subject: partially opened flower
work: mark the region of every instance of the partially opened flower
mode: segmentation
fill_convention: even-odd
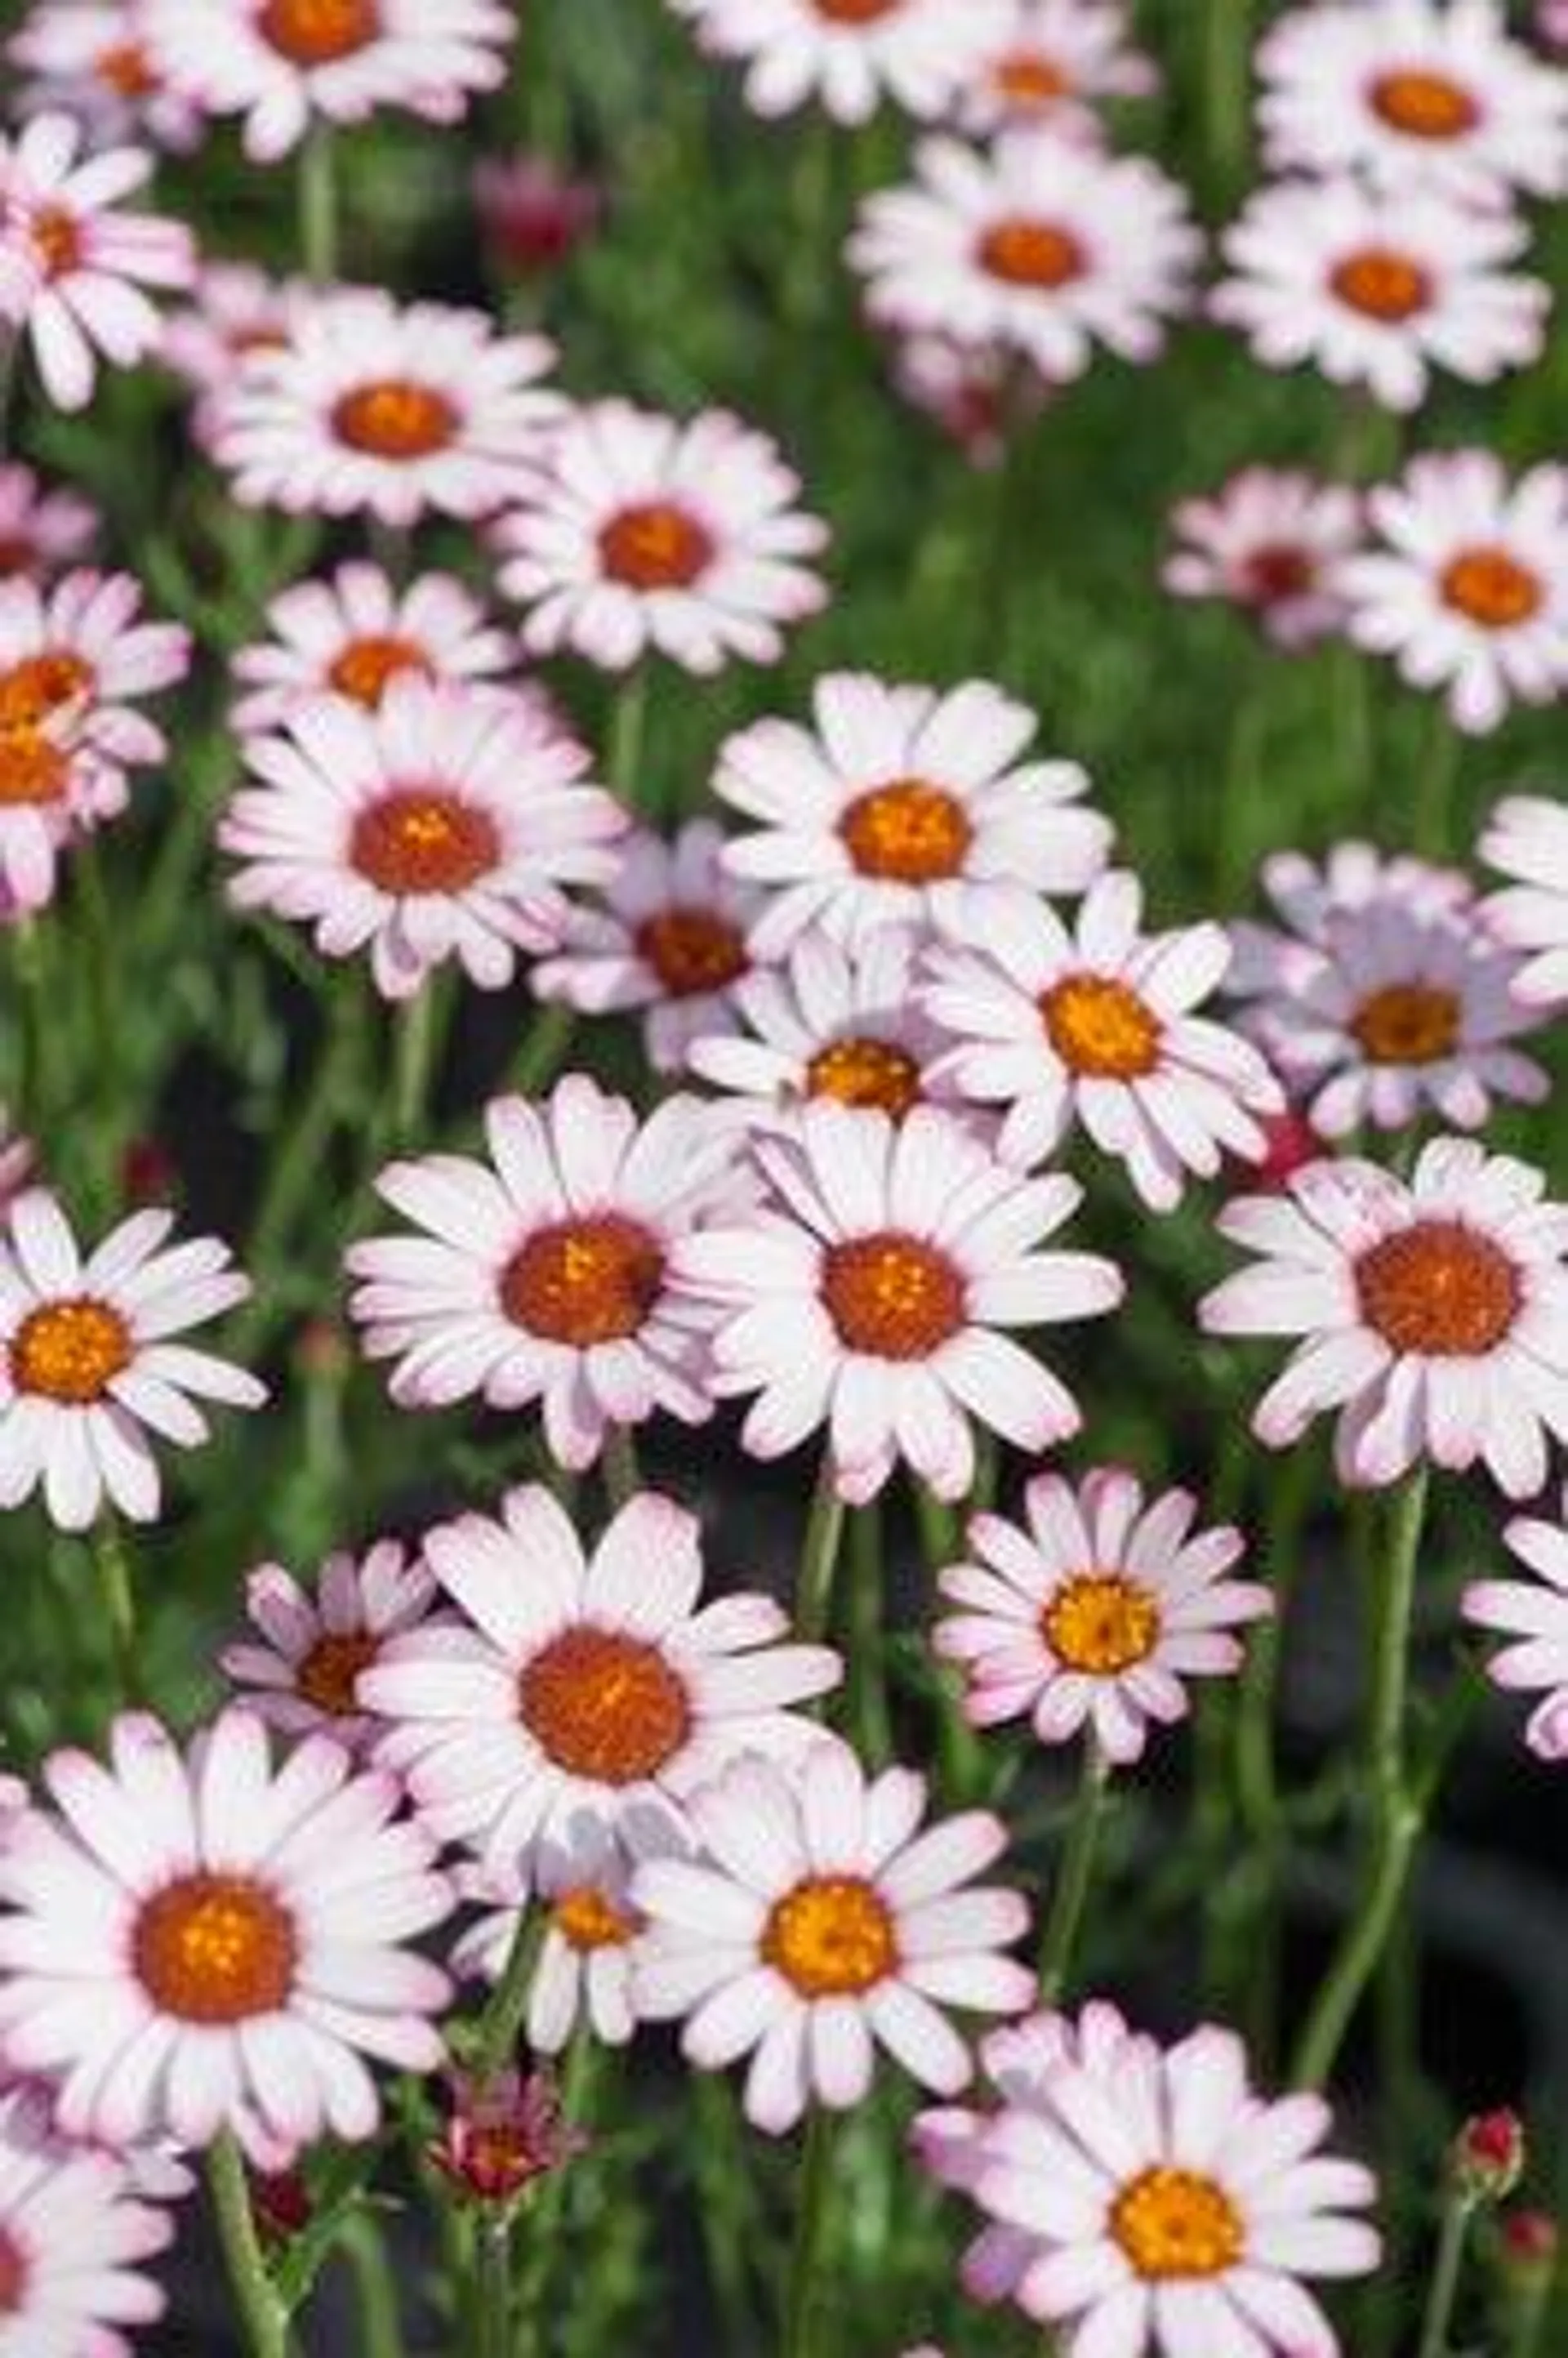
[[[49,488],[32,468],[19,462],[0,463],[0,582],[20,575],[45,586],[87,553],[99,529],[99,516],[90,503],[70,490]]]
[[[1000,465],[1015,435],[1032,424],[1045,405],[1046,390],[1038,377],[1021,378],[1011,355],[1004,349],[960,341],[938,332],[921,330],[893,337],[891,369],[894,387],[905,401],[933,420],[977,469],[990,470]]]
[[[392,679],[405,674],[459,686],[494,680],[516,667],[519,658],[514,638],[491,624],[465,583],[451,574],[427,572],[400,589],[379,566],[351,559],[328,578],[295,583],[265,610],[271,637],[243,647],[232,657],[233,676],[248,690],[234,705],[231,723],[239,732],[272,729],[324,691],[341,695],[371,710],[378,709]]]
[[[947,109],[1005,20],[1005,0],[670,0],[675,11],[693,23],[703,47],[715,55],[746,60],[745,101],[758,114],[782,115],[815,98],[840,124],[863,124],[885,98],[913,115],[933,117]]]
[[[1525,1497],[1539,1489],[1547,1476],[1546,1433],[1568,1442],[1568,1212],[1545,1199],[1543,1174],[1470,1141],[1438,1137],[1423,1147],[1408,1184],[1379,1165],[1350,1159],[1313,1163],[1291,1179],[1286,1196],[1241,1197],[1218,1215],[1219,1232],[1259,1256],[1259,1265],[1228,1278],[1200,1304],[1200,1323],[1211,1335],[1293,1335],[1303,1339],[1257,1409],[1252,1430],[1271,1447],[1293,1445],[1319,1413],[1338,1411],[1335,1459],[1342,1480],[1376,1487],[1395,1481],[1422,1458],[1457,1471],[1481,1460],[1508,1496]]]
[[[491,2209],[507,2209],[536,2190],[540,2179],[557,2171],[588,2147],[591,2140],[563,2117],[561,2093],[552,2073],[542,2067],[526,2074],[510,2067],[500,2071],[453,2074],[450,2111],[441,2136],[427,2147],[427,2158],[461,2198]]]
[[[603,210],[603,191],[595,180],[570,178],[547,155],[526,153],[482,156],[471,169],[470,187],[482,236],[492,265],[503,276],[529,278],[561,266],[598,227]]]
[[[34,1187],[13,1201],[0,1248],[0,1507],[13,1508],[41,1487],[48,1515],[62,1530],[86,1530],[108,1501],[132,1520],[151,1521],[159,1514],[162,1484],[148,1434],[183,1448],[210,1437],[199,1398],[254,1409],[265,1400],[265,1387],[242,1369],[178,1338],[247,1297],[251,1288],[218,1239],[200,1238],[166,1248],[174,1219],[168,1212],[142,1211],[118,1225],[85,1260],[56,1197]]]
[[[133,2168],[112,2155],[62,2139],[40,2120],[29,2089],[20,2087],[0,2096],[0,2349],[10,2358],[50,2358],[70,2352],[86,2358],[133,2358],[132,2340],[119,2329],[149,2325],[165,2312],[166,2294],[146,2266],[173,2241],[174,2228],[168,2211],[139,2199]]]
[[[1097,110],[1105,100],[1149,94],[1157,85],[1158,76],[1149,59],[1130,45],[1126,10],[1119,0],[1008,0],[1004,16],[962,92],[957,112],[964,129],[988,136],[1009,125],[1044,124],[1085,138],[1098,138],[1101,127]]]
[[[1516,995],[1531,1004],[1549,1004],[1568,998],[1568,810],[1543,796],[1508,796],[1495,807],[1479,846],[1481,858],[1514,882],[1488,898],[1482,914],[1498,936],[1528,957],[1512,982]]]
[[[172,90],[155,64],[144,28],[145,0],[114,0],[114,5],[99,5],[99,0],[36,0],[7,49],[12,61],[37,80],[19,94],[22,111],[32,114],[52,107],[81,121],[95,149],[128,137],[146,137],[164,149],[184,150],[195,144],[202,125],[201,113],[187,95]]]
[[[55,2077],[62,2127],[120,2147],[168,2135],[185,2146],[206,2147],[226,2127],[264,2169],[325,2132],[353,2141],[373,2135],[381,2108],[366,2058],[424,2073],[439,2064],[444,2049],[431,2020],[449,1996],[446,1976],[408,1946],[449,1913],[453,1896],[423,1829],[397,1816],[404,1797],[395,1778],[353,1771],[349,1754],[325,1738],[311,1737],[275,1768],[261,1721],[232,1709],[182,1749],[155,1719],[127,1713],[114,1724],[107,1767],[78,1749],[54,1753],[43,1773],[54,1807],[28,1812],[0,1851],[0,2035],[9,2063]]]
[[[343,1551],[328,1555],[312,1591],[305,1590],[281,1564],[267,1563],[252,1570],[245,1581],[246,1612],[256,1636],[230,1643],[219,1656],[221,1669],[248,1707],[271,1725],[290,1736],[319,1731],[351,1750],[364,1748],[379,1726],[358,1701],[359,1676],[375,1661],[388,1639],[428,1618],[436,1595],[434,1579],[422,1561],[394,1540],[372,1544],[362,1559]]]
[[[1272,1609],[1266,1586],[1227,1577],[1243,1552],[1242,1533],[1227,1525],[1195,1533],[1195,1499],[1175,1489],[1146,1502],[1137,1479],[1118,1468],[1100,1468],[1075,1487],[1054,1474],[1035,1476],[1025,1492],[1026,1528],[989,1512],[970,1519],[966,1536],[972,1559],[944,1569],[938,1585],[951,1607],[932,1632],[935,1650],[964,1669],[967,1715],[979,1727],[1026,1716],[1041,1742],[1061,1744],[1087,1725],[1107,1759],[1120,1766],[1141,1758],[1151,1724],[1172,1724],[1187,1714],[1186,1678],[1234,1673],[1243,1658],[1234,1629]]]
[[[405,1780],[417,1810],[439,1838],[474,1850],[505,1893],[531,1887],[545,1844],[571,1845],[588,1818],[611,1833],[658,1809],[684,1823],[690,1795],[744,1751],[795,1753],[821,1733],[791,1708],[838,1683],[841,1665],[829,1649],[789,1643],[784,1609],[760,1594],[731,1594],[698,1607],[704,1569],[697,1519],[662,1495],[641,1491],[618,1511],[589,1555],[563,1509],[542,1486],[530,1484],[505,1495],[499,1520],[469,1513],[427,1535],[426,1557],[461,1625],[416,1629],[393,1641],[359,1685],[371,1708],[390,1722],[381,1756]]]
[[[1502,1689],[1541,1693],[1525,1730],[1527,1745],[1543,1760],[1568,1762],[1568,1497],[1565,1493],[1555,1521],[1537,1517],[1517,1517],[1504,1528],[1504,1543],[1534,1578],[1474,1581],[1465,1590],[1460,1606],[1466,1621],[1510,1639],[1488,1663],[1489,1675]]]
[[[1363,543],[1360,497],[1344,486],[1324,483],[1299,471],[1254,466],[1242,469],[1208,497],[1183,499],[1171,512],[1173,548],[1162,569],[1163,586],[1180,598],[1225,600],[1254,616],[1267,636],[1282,648],[1296,650],[1341,631],[1347,611],[1338,579],[1341,563]]]
[[[1010,2013],[1028,2006],[1033,1985],[1029,1970],[1002,1952],[1027,1930],[1029,1910],[1019,1893],[974,1884],[1006,1847],[1006,1828],[989,1812],[967,1811],[925,1827],[926,1779],[897,1767],[869,1779],[847,1744],[819,1736],[793,1773],[766,1759],[742,1759],[693,1799],[689,1810],[702,1857],[644,1864],[633,1878],[633,1898],[650,1921],[635,1966],[634,1987],[642,2012],[655,2018],[684,2017],[682,2051],[700,2070],[717,2070],[752,2053],[744,2102],[748,2117],[769,2135],[785,2134],[814,2102],[841,2112],[867,2097],[880,2046],[926,2088],[952,2094],[971,2077],[970,2053],[942,2009]]]
[[[543,655],[570,648],[606,670],[622,671],[654,650],[700,676],[716,673],[731,658],[768,665],[781,658],[786,630],[823,608],[828,593],[813,564],[828,544],[827,526],[796,504],[802,485],[773,440],[724,410],[708,410],[686,423],[617,399],[581,406],[564,424],[523,496],[497,527],[501,588],[528,610],[523,631],[529,648]]]

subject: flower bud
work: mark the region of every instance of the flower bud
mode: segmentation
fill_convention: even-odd
[[[481,2080],[463,2074],[454,2075],[451,2110],[443,2136],[429,2147],[429,2160],[471,2198],[484,2204],[507,2204],[518,2200],[538,2178],[559,2168],[587,2148],[588,2138],[563,2120],[557,2081],[546,2069],[539,2069],[526,2076],[511,2070]]]
[[[1507,2108],[1499,2108],[1466,2120],[1450,2149],[1450,2172],[1455,2189],[1474,2201],[1497,2201],[1512,2190],[1522,2172],[1526,2157],[1523,2126],[1517,2114]]]
[[[1541,2293],[1549,2288],[1556,2273],[1560,2244],[1559,2229],[1550,2214],[1528,2207],[1509,2213],[1498,2223],[1497,2263],[1509,2288],[1520,2293]]]

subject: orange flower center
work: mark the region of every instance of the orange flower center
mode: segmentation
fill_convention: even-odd
[[[805,1878],[773,1905],[762,1934],[760,1954],[804,1997],[810,1999],[861,1995],[894,1974],[899,1962],[894,1923],[885,1904],[870,1883],[855,1877],[823,1877]]]
[[[850,1350],[893,1361],[907,1361],[929,1357],[963,1325],[966,1313],[964,1282],[946,1254],[925,1241],[895,1230],[861,1237],[830,1248],[824,1258],[820,1293],[841,1341]]]
[[[255,22],[258,32],[276,51],[292,63],[306,69],[330,64],[351,55],[373,42],[381,34],[380,10],[373,0],[267,0]]]
[[[920,885],[952,878],[960,872],[974,830],[961,803],[953,795],[917,777],[896,779],[853,798],[839,818],[838,832],[857,869],[864,876]]]
[[[1147,1658],[1158,1643],[1162,1623],[1156,1599],[1142,1585],[1120,1574],[1094,1571],[1075,1574],[1056,1591],[1041,1614],[1041,1629],[1054,1656],[1070,1670],[1099,1676],[1115,1676]]]
[[[35,541],[22,533],[9,535],[0,535],[0,577],[7,577],[20,572],[32,571],[38,562],[40,552]]]
[[[600,530],[599,543],[601,565],[609,579],[643,592],[689,587],[708,568],[716,553],[716,543],[706,527],[685,509],[670,502],[651,501],[629,505],[611,517]]]
[[[1454,1219],[1428,1219],[1395,1233],[1368,1249],[1355,1263],[1355,1277],[1362,1318],[1398,1353],[1441,1357],[1481,1357],[1494,1349],[1509,1331],[1520,1307],[1521,1291],[1516,1265],[1495,1242]]]
[[[1153,2282],[1218,2276],[1238,2265],[1246,2247],[1245,2225],[1228,2196],[1214,2180],[1182,2169],[1157,2167],[1146,2170],[1124,2187],[1112,2205],[1108,2224],[1139,2278]]]
[[[1544,588],[1538,575],[1500,546],[1478,546],[1459,553],[1444,570],[1440,586],[1443,599],[1451,607],[1482,627],[1499,630],[1517,626],[1532,618],[1543,602]]]
[[[1056,289],[1085,275],[1087,258],[1081,241],[1071,233],[1043,221],[1019,216],[1000,221],[984,233],[978,249],[978,263],[988,274],[1011,285],[1045,290]]]
[[[75,217],[62,207],[44,204],[31,213],[29,227],[34,250],[46,279],[50,280],[68,275],[79,267],[82,259],[82,242],[79,224]]]
[[[52,649],[27,658],[0,672],[0,731],[38,728],[68,706],[89,694],[94,686],[93,669],[73,652]]]
[[[1317,570],[1312,556],[1297,544],[1262,544],[1247,557],[1241,568],[1248,596],[1265,607],[1303,594],[1314,587]]]
[[[412,671],[429,678],[432,670],[421,648],[411,640],[392,635],[369,634],[347,644],[331,663],[328,674],[328,686],[372,710],[378,708],[392,678]]]
[[[394,462],[415,461],[448,448],[455,438],[460,413],[443,395],[427,386],[407,379],[384,379],[362,384],[340,397],[331,412],[331,425],[340,441],[358,451]]]
[[[359,1710],[355,1691],[357,1679],[377,1658],[380,1641],[368,1630],[350,1633],[322,1633],[297,1664],[295,1674],[296,1692],[324,1714],[336,1717],[354,1715]]]
[[[853,25],[871,23],[896,11],[903,0],[812,0],[817,14],[828,22]]]
[[[1118,979],[1081,973],[1065,978],[1044,994],[1039,1008],[1048,1041],[1067,1069],[1080,1076],[1129,1081],[1153,1072],[1159,1062],[1161,1027],[1158,1020],[1133,989]]]
[[[657,1648],[617,1632],[579,1625],[564,1629],[523,1667],[518,1683],[520,1718],[553,1763],[573,1775],[619,1788],[653,1777],[686,1742],[692,1722],[687,1688]]]
[[[997,61],[991,72],[995,89],[1007,102],[1020,108],[1047,107],[1072,92],[1071,78],[1054,61],[1039,50],[1022,49],[1008,53]]]
[[[10,1345],[11,1378],[17,1390],[73,1406],[89,1406],[103,1397],[114,1379],[130,1365],[135,1352],[130,1329],[121,1313],[105,1303],[85,1296],[45,1303],[30,1313],[22,1322]]]
[[[1427,271],[1392,247],[1369,246],[1346,257],[1331,271],[1329,283],[1334,293],[1349,307],[1377,319],[1399,324],[1430,307],[1433,289]]]
[[[354,819],[349,849],[350,864],[384,893],[394,896],[461,893],[498,866],[502,849],[498,829],[490,816],[452,794],[437,790],[396,789],[366,806]]]
[[[60,748],[29,726],[0,730],[0,806],[40,806],[59,800],[66,789],[69,764]]]
[[[701,908],[673,906],[653,914],[636,928],[635,947],[670,997],[682,998],[719,992],[748,971],[749,961],[741,934],[732,924]]]
[[[123,99],[130,100],[144,99],[154,95],[161,85],[151,67],[144,45],[133,40],[111,45],[98,54],[93,67],[100,81]]]
[[[1390,984],[1370,995],[1353,1017],[1349,1028],[1369,1060],[1379,1064],[1420,1065],[1452,1055],[1459,1038],[1461,1002],[1453,991],[1422,984]]]
[[[601,1891],[591,1885],[571,1888],[556,1897],[552,1910],[552,1921],[571,1947],[585,1952],[627,1944],[642,1928],[643,1920],[633,1910],[621,1909]]]
[[[636,1220],[617,1213],[604,1213],[545,1226],[530,1236],[508,1263],[500,1281],[501,1307],[510,1321],[537,1336],[580,1349],[623,1339],[641,1330],[660,1293],[665,1256],[654,1235]]]
[[[27,2293],[29,2273],[27,2261],[18,2245],[4,2228],[0,2226],[0,2319],[17,2314],[23,2308]]]
[[[920,1068],[913,1056],[897,1045],[871,1037],[849,1037],[834,1043],[815,1055],[806,1069],[806,1094],[812,1098],[827,1098],[852,1108],[880,1109],[900,1121],[921,1098]]]
[[[132,1968],[158,2011],[194,2025],[226,2026],[281,2010],[293,1989],[297,1953],[295,1924],[288,1911],[265,1886],[244,1876],[197,1872],[178,1878],[144,1902],[132,1932]]]
[[[1373,110],[1385,123],[1408,136],[1433,142],[1459,137],[1475,127],[1480,119],[1481,108],[1469,92],[1445,76],[1425,70],[1388,71],[1373,80],[1368,93]]]

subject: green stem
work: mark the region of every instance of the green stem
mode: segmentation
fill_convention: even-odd
[[[103,1589],[121,1700],[131,1704],[142,1700],[143,1691],[137,1622],[132,1569],[121,1531],[111,1509],[105,1509],[93,1530],[91,1545]]]
[[[300,151],[298,190],[300,247],[305,274],[315,286],[326,285],[338,277],[339,225],[333,137],[330,124],[319,120],[312,124]]]
[[[1444,2358],[1468,2227],[1475,2207],[1475,2197],[1455,2191],[1445,2201],[1441,2225],[1437,2257],[1428,2294],[1417,2358]]]
[[[437,1051],[438,1008],[438,978],[427,974],[417,991],[397,1012],[395,1046],[394,1116],[395,1139],[400,1145],[415,1141],[425,1122]]]
[[[1508,2332],[1505,2358],[1538,2358],[1552,2303],[1552,2285],[1549,2279],[1515,2294]]]
[[[808,2116],[802,2158],[795,2235],[786,2290],[781,2358],[820,2358],[816,2331],[817,2320],[827,2290],[822,2279],[822,2255],[829,2211],[838,2124],[836,2116],[818,2105]]]
[[[810,1509],[796,1583],[795,1615],[797,1635],[815,1643],[826,1639],[830,1625],[833,1583],[844,1530],[846,1507],[836,1487],[830,1451],[825,1447]]]
[[[1066,1977],[1090,1888],[1110,1764],[1092,1731],[1085,1736],[1080,1781],[1041,1953],[1039,1974],[1041,2006],[1051,2006],[1059,1996]]]
[[[849,1682],[849,1715],[857,1748],[863,1761],[876,1768],[886,1765],[892,1754],[892,1741],[886,1679],[886,1638],[883,1609],[886,1572],[882,1545],[882,1524],[880,1508],[874,1501],[854,1512],[849,1524],[849,1642],[847,1651]]]
[[[606,1492],[612,1509],[619,1509],[643,1488],[643,1483],[634,1437],[630,1428],[611,1424],[606,1429],[602,1446],[601,1467]]]
[[[1206,0],[1204,52],[1205,109],[1209,164],[1217,183],[1223,188],[1237,178],[1246,164],[1249,119],[1248,92],[1251,42],[1251,0]]]
[[[725,2349],[739,2352],[753,2347],[759,2339],[752,2307],[749,2255],[754,2251],[754,2190],[748,2173],[735,2093],[721,2073],[692,2072],[687,2081],[696,2128],[690,2149],[708,2269]]]
[[[492,1991],[481,2018],[476,2048],[476,2071],[481,2079],[488,2079],[513,2065],[525,2014],[544,1927],[544,1919],[526,1909],[520,1911],[502,1974]]]
[[[304,1202],[319,1184],[324,1158],[338,1124],[346,1113],[351,1084],[362,1045],[363,999],[355,978],[345,978],[332,997],[327,1039],[323,1044],[313,1078],[287,1132],[272,1157],[266,1189],[258,1206],[246,1252],[247,1264],[254,1271],[265,1271],[288,1241],[293,1224]]]
[[[40,1137],[46,1132],[52,1102],[51,1023],[49,1004],[46,943],[38,916],[31,914],[22,917],[11,930],[19,1018],[17,1024],[18,1065],[15,1103],[11,1110],[18,1123]]]
[[[1433,705],[1425,751],[1419,774],[1412,832],[1413,847],[1426,856],[1442,859],[1451,852],[1454,832],[1454,799],[1461,765],[1462,739],[1441,704]]]
[[[97,844],[90,836],[78,846],[71,864],[82,923],[93,1061],[98,1078],[95,1098],[102,1127],[99,1161],[106,1197],[112,1202],[115,1191],[121,1090],[124,1063],[119,1045],[115,979],[117,937],[105,890]]]
[[[577,1023],[576,1011],[563,1003],[543,1006],[535,1015],[524,1038],[521,1051],[510,1076],[510,1087],[527,1098],[542,1095],[553,1080],[570,1044]]]
[[[508,2209],[485,2212],[477,2221],[474,2241],[474,2321],[473,2358],[512,2358],[512,2323],[511,2214]]]
[[[629,810],[648,812],[652,806],[643,774],[643,749],[652,670],[650,663],[643,659],[629,673],[617,693],[611,721],[606,763],[606,781],[612,793]]]
[[[269,2274],[253,2212],[243,2160],[232,2130],[224,2128],[208,2151],[207,2163],[209,2184],[229,2278],[251,2358],[287,2358],[288,2315]]]
[[[397,2278],[389,2264],[384,2244],[371,2218],[362,2212],[347,2224],[341,2234],[341,2245],[352,2269],[357,2291],[361,2335],[360,2358],[405,2358],[405,2345],[396,2293]]]
[[[523,2261],[515,2307],[515,2338],[508,2358],[533,2358],[552,2345],[549,2300],[561,2237],[562,2212],[568,2188],[565,2166],[553,2169],[537,2185],[522,2212]],[[582,2128],[591,2111],[593,2081],[603,2054],[586,2018],[579,2017],[568,2047],[560,2088],[561,2118],[569,2126]]]

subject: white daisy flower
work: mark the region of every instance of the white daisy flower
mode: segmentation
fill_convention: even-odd
[[[0,2095],[0,2349],[10,2358],[133,2358],[133,2342],[121,2329],[152,2324],[165,2312],[166,2294],[142,2264],[152,2260],[173,2241],[174,2225],[167,2211],[140,2199],[134,2168],[112,2155],[61,2139],[41,2120],[30,2089],[23,2087]]]
[[[1089,139],[1102,135],[1098,108],[1104,100],[1148,95],[1159,85],[1152,61],[1130,43],[1127,12],[1120,0],[1008,0],[1005,19],[962,92],[957,112],[963,129],[987,137],[1010,125],[1043,124]]]
[[[692,23],[704,48],[714,55],[746,61],[745,101],[760,115],[781,116],[816,98],[836,122],[853,124],[867,122],[884,97],[916,117],[934,117],[948,108],[1005,19],[1005,0],[670,0],[676,12]]]
[[[404,673],[459,686],[492,681],[516,667],[520,654],[514,637],[489,623],[479,603],[460,579],[447,573],[425,573],[401,590],[379,566],[351,559],[327,579],[295,583],[264,610],[270,638],[238,649],[232,660],[234,678],[249,691],[233,705],[230,724],[241,733],[272,729],[322,692],[344,696],[372,711],[379,708],[390,681]]]
[[[187,97],[170,89],[154,63],[142,22],[146,0],[115,0],[115,5],[98,5],[98,0],[37,0],[7,48],[10,59],[36,80],[18,93],[18,108],[24,114],[59,109],[81,120],[95,150],[128,138],[146,137],[168,151],[184,151],[196,144],[204,123],[200,110]]]
[[[1163,586],[1182,599],[1222,599],[1254,615],[1266,635],[1280,646],[1295,651],[1341,631],[1348,610],[1338,583],[1340,563],[1363,545],[1362,510],[1358,494],[1346,487],[1323,482],[1302,471],[1255,466],[1238,471],[1214,495],[1184,499],[1170,513],[1173,546],[1161,569]]]
[[[1505,1691],[1542,1692],[1525,1729],[1530,1749],[1548,1762],[1568,1762],[1568,1497],[1565,1493],[1555,1521],[1528,1516],[1512,1520],[1503,1531],[1504,1543],[1535,1578],[1472,1582],[1465,1590],[1460,1606],[1465,1619],[1482,1628],[1505,1635],[1511,1640],[1489,1661],[1488,1675]]]
[[[1528,1002],[1551,1004],[1568,998],[1568,810],[1545,797],[1508,796],[1495,807],[1478,848],[1487,863],[1515,882],[1487,899],[1482,914],[1496,936],[1529,957],[1513,981],[1516,993]]]
[[[51,488],[29,467],[19,462],[0,463],[0,584],[15,577],[29,577],[44,587],[87,554],[98,532],[101,520],[92,505],[70,490]]]
[[[302,1587],[283,1566],[270,1562],[253,1568],[245,1579],[245,1612],[256,1636],[229,1644],[219,1655],[220,1667],[245,1704],[270,1725],[290,1736],[319,1731],[352,1751],[364,1750],[379,1725],[358,1704],[357,1680],[379,1657],[385,1641],[429,1618],[437,1590],[427,1567],[395,1540],[372,1544],[362,1559],[340,1551],[325,1558],[312,1594]]]

